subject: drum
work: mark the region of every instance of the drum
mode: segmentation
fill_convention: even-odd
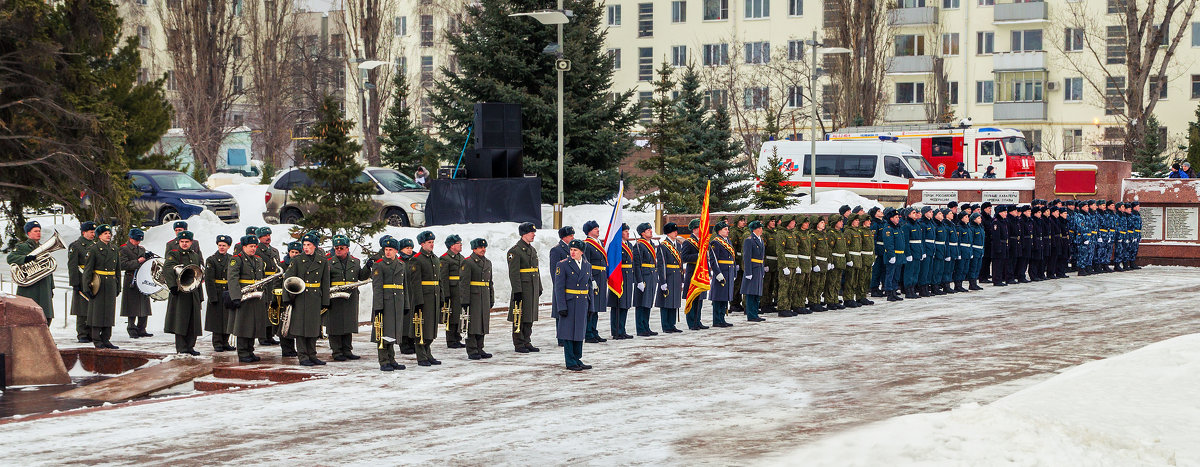
[[[169,291],[161,281],[161,273],[163,262],[163,258],[155,258],[144,263],[138,270],[135,277],[135,283],[139,291],[156,301],[166,300],[169,295]]]

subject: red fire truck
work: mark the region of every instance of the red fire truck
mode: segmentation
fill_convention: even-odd
[[[1033,177],[1035,168],[1034,159],[1022,133],[1015,129],[992,127],[971,127],[967,125],[956,127],[945,124],[911,125],[852,127],[830,133],[828,139],[832,141],[855,141],[893,139],[909,146],[924,157],[940,176],[947,177],[955,170],[960,161],[975,178],[982,177],[988,166],[992,166],[997,178],[1016,177]]]

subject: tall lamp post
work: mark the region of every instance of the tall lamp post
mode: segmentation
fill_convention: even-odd
[[[360,127],[363,134],[364,149],[370,150],[367,147],[368,132],[367,111],[367,88],[376,88],[375,84],[365,81],[363,74],[381,66],[389,65],[389,62],[376,60],[367,60],[359,58],[355,60],[357,63],[359,87],[361,115]]]
[[[812,34],[812,40],[806,41],[812,50],[812,65],[810,71],[810,85],[811,129],[811,148],[809,158],[810,180],[810,204],[815,203],[816,173],[816,148],[818,119],[818,113],[816,97],[816,82],[818,71],[818,54],[844,54],[851,53],[850,49],[839,47],[824,48],[822,43],[817,42],[817,34],[815,30]]]
[[[556,56],[555,68],[557,76],[557,201],[554,207],[554,227],[557,229],[562,227],[562,213],[564,202],[564,180],[563,93],[563,73],[570,70],[570,61],[563,59],[563,28],[570,20],[573,15],[571,10],[563,10],[563,0],[558,0],[555,10],[542,10],[533,12],[515,13],[509,16],[529,16],[546,25],[555,25],[557,32],[557,43],[551,47],[547,47],[544,53],[551,52]]]

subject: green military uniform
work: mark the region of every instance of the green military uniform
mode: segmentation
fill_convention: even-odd
[[[816,311],[823,311],[821,304],[822,293],[825,289],[829,260],[832,256],[832,245],[830,241],[828,230],[817,230],[816,225],[820,220],[820,216],[814,216],[814,228],[810,236],[813,246],[813,269],[817,269],[812,274],[808,295],[808,302],[814,306]]]
[[[462,348],[462,339],[461,318],[466,296],[459,290],[469,288],[461,284],[461,276],[464,258],[460,253],[447,252],[441,256],[440,279],[441,289],[445,296],[443,300],[450,300],[449,312],[448,316],[439,316],[445,324],[447,348]]]
[[[806,299],[812,286],[813,274],[812,268],[814,264],[812,257],[814,249],[813,232],[811,221],[812,217],[805,215],[799,217],[800,230],[797,236],[798,240],[798,256],[797,267],[800,271],[796,274],[797,284],[794,291],[796,295],[795,306],[800,309],[800,313],[809,313],[812,311],[805,309],[812,303]]]
[[[179,248],[178,239],[173,239],[168,241],[165,248],[165,251],[168,252]],[[197,258],[203,258],[202,254],[197,241],[193,241],[191,244],[190,250],[195,254]]]
[[[522,309],[521,322],[514,324],[513,340],[514,348],[519,352],[523,350],[530,351],[536,348],[531,345],[531,337],[532,323],[538,320],[538,302],[540,298],[542,285],[538,265],[537,250],[520,238],[515,245],[508,250],[507,255],[510,282],[514,296],[510,301],[507,321],[513,322],[513,309],[519,303]]]
[[[468,315],[466,346],[468,356],[475,355],[491,357],[484,350],[484,343],[485,335],[489,333],[490,321],[490,310],[495,303],[493,279],[491,262],[485,257],[473,254],[462,262],[461,279],[459,290],[460,299]]]
[[[847,259],[849,248],[843,231],[836,228],[836,224],[844,218],[838,214],[831,214],[827,226],[828,237],[831,250],[829,261],[833,266],[827,274],[825,284],[824,304],[840,308],[843,274],[846,268]]]
[[[146,331],[148,318],[151,314],[150,298],[137,288],[136,274],[144,263],[141,259],[145,258],[146,249],[139,244],[125,243],[118,248],[121,268],[123,272],[120,316],[127,318],[127,332],[133,339],[150,335]]]
[[[268,243],[260,241],[256,254],[264,262],[264,273],[269,277],[282,272],[280,251]],[[277,305],[282,301],[281,281],[277,281],[272,284],[272,289],[264,291],[264,298],[268,306]],[[258,340],[261,345],[273,344],[273,337],[280,334],[278,326],[268,323],[267,336]],[[294,339],[284,338],[281,345],[282,349],[285,353],[295,353]]]
[[[775,311],[777,304],[777,283],[776,276],[779,275],[777,243],[776,244],[777,227],[765,227],[762,239],[765,247],[765,260],[764,264],[766,269],[764,276],[763,290],[761,307],[763,312]],[[768,217],[764,225],[769,225],[772,221],[772,217]]]
[[[203,288],[197,287],[190,292],[183,292],[178,290],[178,276],[174,270],[176,266],[201,265],[201,259],[193,249],[183,250],[176,247],[168,251],[165,257],[162,274],[166,286],[173,291],[168,300],[164,331],[175,335],[176,352],[181,353],[198,354],[194,349],[196,338],[202,333],[201,312],[203,300]]]
[[[52,297],[54,285],[53,274],[52,273],[28,286],[18,286],[17,295],[29,298],[40,306],[47,321],[48,327],[54,316]],[[26,240],[17,244],[7,257],[7,262],[11,265],[21,265],[25,264],[26,257],[34,250],[40,246],[38,242],[30,239]]]
[[[439,276],[441,264],[439,258],[431,251],[422,250],[409,261],[409,283],[413,284],[412,293],[421,295],[421,308],[422,334],[419,340],[413,333],[415,351],[418,363],[425,362],[432,363],[436,361],[431,354],[431,344],[436,339],[441,320],[443,296],[440,286]]]
[[[228,268],[232,255],[227,253],[223,254],[218,252],[207,258],[204,267],[204,286],[207,297],[204,330],[212,333],[212,342],[214,351],[219,352],[237,349],[229,345],[230,325],[231,319],[230,312],[224,305],[222,301],[222,294],[230,287],[226,278]]]
[[[120,260],[118,250],[110,243],[97,241],[92,243],[86,255],[82,277],[85,291],[91,295],[88,305],[87,321],[89,325],[93,344],[99,348],[107,347],[116,348],[110,343],[112,328],[115,324],[116,310],[116,299],[120,292]],[[100,288],[93,294],[90,285],[96,275],[100,277]]]
[[[94,242],[82,236],[68,246],[68,272],[69,284],[73,289],[70,314],[76,317],[76,325],[77,337],[80,342],[90,342],[91,338],[87,319],[88,301],[82,294],[84,284],[82,274],[88,250]]]
[[[321,333],[321,310],[328,308],[330,303],[329,291],[330,277],[329,266],[324,256],[315,253],[311,255],[301,253],[291,259],[285,272],[285,281],[290,277],[299,277],[305,284],[305,290],[299,294],[294,294],[284,291],[284,301],[292,306],[290,324],[286,330],[289,337],[294,338],[300,364],[307,366],[323,364],[316,356],[316,341]]]
[[[777,281],[776,290],[777,308],[782,317],[795,315],[791,311],[796,307],[794,300],[795,276],[800,272],[796,270],[798,263],[798,253],[799,249],[797,233],[794,227],[789,228],[795,218],[794,216],[785,216],[781,221],[783,228],[779,229],[774,237],[775,251],[777,255],[777,264],[780,272],[776,275]]]
[[[349,294],[348,298],[331,298],[329,308],[323,317],[329,344],[333,358],[338,361],[359,358],[353,354],[352,342],[353,334],[357,333],[359,320],[358,312],[360,295],[358,287],[344,292]],[[329,254],[326,259],[329,263],[329,275],[331,287],[349,284],[367,279],[370,273],[361,267],[358,259],[348,254],[344,258],[340,258],[335,254]]]
[[[858,220],[859,216],[855,214],[848,214],[846,221],[847,225],[843,228],[843,237],[845,238],[848,250],[847,257],[847,266],[844,272],[842,296],[844,300],[844,305],[858,307],[858,287],[861,270],[862,229],[852,225],[853,221]]]
[[[395,341],[402,337],[406,323],[410,323],[412,313],[408,306],[410,301],[406,293],[407,280],[406,275],[408,265],[398,259],[389,259],[384,257],[371,264],[371,273],[373,294],[372,299],[373,320],[376,324],[373,328],[371,340],[377,343],[379,364],[384,371],[406,368],[395,361]]]
[[[872,304],[867,296],[869,291],[873,265],[875,261],[875,230],[864,225],[861,227],[862,237],[862,242],[861,246],[862,256],[862,261],[860,265],[856,260],[856,267],[861,267],[861,273],[857,287],[859,290],[858,295],[861,303]],[[861,214],[860,217],[864,223],[871,218],[865,214]]]
[[[254,340],[269,337],[268,331],[267,302],[274,299],[270,290],[260,290],[261,296],[258,298],[248,299],[241,294],[241,288],[266,278],[264,260],[258,255],[249,255],[241,252],[230,257],[226,271],[226,278],[230,282],[229,293],[231,300],[240,300],[240,306],[231,312],[231,322],[228,329],[236,338],[236,347],[240,361],[258,361],[259,359],[254,353]]]

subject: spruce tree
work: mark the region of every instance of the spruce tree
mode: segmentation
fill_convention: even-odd
[[[473,105],[478,102],[519,103],[523,108],[523,169],[541,177],[543,201],[552,202],[556,199],[557,132],[555,56],[542,53],[544,48],[557,41],[555,29],[528,17],[510,17],[512,13],[555,8],[551,0],[482,0],[477,7],[469,9],[460,34],[448,36],[447,40],[459,66],[455,73],[442,66],[443,80],[437,82],[429,97],[435,109],[434,120],[446,149],[442,156],[448,160],[456,159],[473,121]],[[564,73],[564,197],[568,204],[607,201],[617,190],[619,164],[633,146],[628,132],[638,117],[631,104],[632,90],[610,95],[613,71],[611,59],[607,56],[602,23],[604,4],[596,0],[566,0],[563,7],[574,12],[571,21],[564,26],[563,58],[571,61],[571,70]]]
[[[365,167],[356,157],[362,146],[346,136],[355,123],[344,118],[334,97],[327,96],[322,103],[317,121],[311,133],[319,138],[303,151],[303,158],[310,166],[302,170],[313,183],[295,190],[294,197],[299,204],[310,204],[316,207],[314,211],[303,217],[299,224],[305,232],[315,230],[322,233],[323,238],[338,234],[346,235],[357,243],[362,243],[364,238],[382,230],[384,226],[370,202],[369,197],[377,189],[373,183],[356,181]]]
[[[1162,176],[1167,170],[1167,164],[1164,157],[1165,143],[1160,134],[1160,126],[1156,117],[1151,115],[1146,123],[1146,132],[1141,145],[1136,149],[1132,164],[1132,171],[1144,177],[1155,177]]]
[[[1200,104],[1195,111],[1196,120],[1188,123],[1188,132],[1187,136],[1188,140],[1187,155],[1186,159],[1191,165],[1194,170],[1200,170]]]
[[[380,142],[381,146],[381,161],[385,165],[406,174],[412,174],[432,156],[436,162],[436,155],[430,151],[433,142],[413,125],[410,107],[408,103],[409,86],[404,72],[394,73],[392,102],[381,128]],[[430,169],[436,171],[436,163]]]
[[[656,72],[658,77],[654,84],[654,96],[650,103],[651,122],[645,131],[652,154],[649,158],[637,162],[637,167],[646,171],[648,175],[635,178],[635,184],[644,190],[657,192],[653,199],[663,204],[665,211],[672,213],[697,213],[701,208],[702,194],[696,194],[695,186],[701,182],[695,168],[695,162],[698,157],[700,140],[691,141],[673,94],[676,83],[672,80],[673,68],[669,63],[663,62]]]
[[[764,170],[761,174],[759,191],[754,193],[755,206],[759,209],[774,209],[783,208],[788,205],[787,196],[789,189],[781,184],[789,178],[781,171],[782,160],[779,156],[777,148],[773,148],[772,153],[767,159],[768,169]]]
[[[746,162],[737,162],[743,157],[740,143],[733,138],[730,115],[724,106],[719,106],[708,118],[709,135],[702,160],[709,173],[707,177],[713,181],[711,210],[721,212],[730,212],[744,209],[750,204],[751,198],[748,194],[751,185],[752,176]]]

